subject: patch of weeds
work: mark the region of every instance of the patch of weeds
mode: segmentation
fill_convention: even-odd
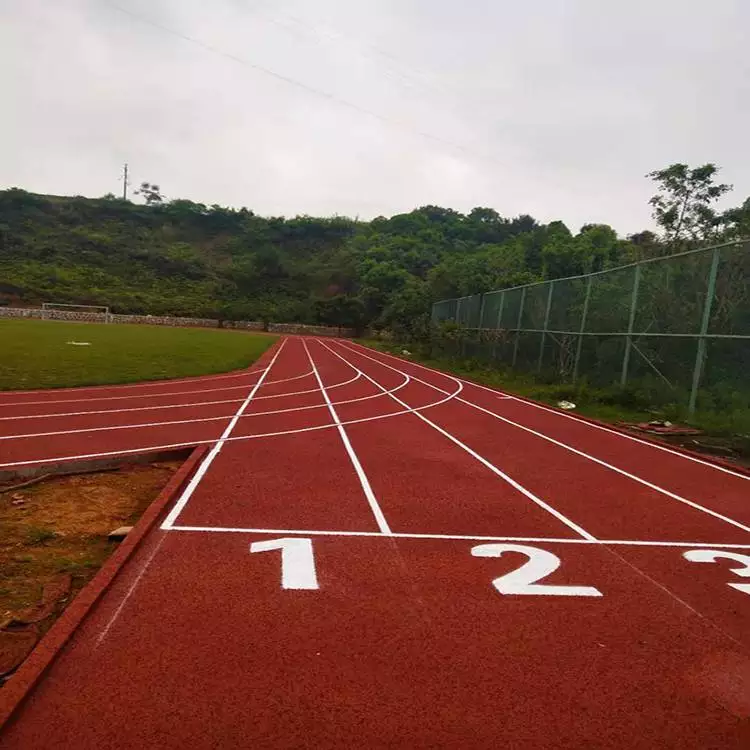
[[[30,526],[26,532],[26,541],[28,545],[35,546],[44,545],[58,537],[58,533],[53,530],[45,527]]]

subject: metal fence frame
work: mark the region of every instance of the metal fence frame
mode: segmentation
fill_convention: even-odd
[[[466,332],[503,331],[514,335],[512,354],[510,361],[511,367],[516,368],[521,333],[541,334],[536,370],[541,371],[548,337],[561,336],[576,336],[575,356],[572,373],[573,383],[579,378],[582,345],[586,337],[592,336],[605,338],[624,337],[625,341],[619,380],[624,387],[628,381],[632,354],[634,349],[662,378],[666,379],[652,361],[637,347],[635,340],[645,337],[688,338],[697,340],[692,372],[688,409],[690,414],[695,413],[698,393],[708,354],[707,342],[711,340],[750,340],[750,334],[716,333],[708,331],[716,296],[716,283],[722,251],[732,248],[745,253],[750,249],[749,240],[741,239],[712,246],[640,261],[591,273],[537,282],[479,294],[436,302],[431,310],[433,323],[452,321]],[[636,329],[636,318],[639,307],[639,294],[643,269],[652,264],[672,263],[677,259],[701,254],[712,255],[706,279],[705,293],[698,330],[685,332],[659,332]],[[587,331],[592,284],[596,278],[622,272],[633,269],[627,326],[626,330],[604,331]],[[586,289],[577,331],[551,328],[549,324],[555,289],[562,283],[585,279]],[[523,327],[524,308],[530,291],[543,286],[548,287],[542,327]],[[520,298],[515,327],[501,326],[506,298],[520,289]],[[484,321],[488,296],[500,294],[497,314],[494,321]],[[440,315],[441,306],[455,306],[453,315]],[[496,357],[497,343],[493,343],[492,358]],[[472,308],[479,308],[476,317],[470,314]]]

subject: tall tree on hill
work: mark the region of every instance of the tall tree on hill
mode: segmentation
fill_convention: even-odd
[[[646,175],[656,182],[660,191],[648,201],[653,208],[653,217],[663,232],[665,242],[674,250],[692,242],[707,241],[716,235],[722,221],[721,216],[712,208],[712,204],[733,188],[729,184],[715,184],[714,179],[720,169],[712,163],[693,168],[681,163],[675,163],[661,170],[651,172]]]
[[[135,194],[142,195],[147,205],[161,205],[165,199],[161,193],[159,185],[149,183],[145,181],[141,183],[140,188],[135,191]]]

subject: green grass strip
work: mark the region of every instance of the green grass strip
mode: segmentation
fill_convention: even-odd
[[[11,319],[0,321],[0,390],[51,388],[126,383],[227,372],[246,367],[257,359],[274,341],[276,337],[239,331],[110,324],[111,325]]]

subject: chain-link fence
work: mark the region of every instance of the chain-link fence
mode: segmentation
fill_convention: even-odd
[[[594,386],[629,385],[644,387],[670,401],[686,405],[692,414],[697,408],[715,411],[750,408],[750,241],[740,241],[640,262],[588,275],[559,279],[439,302],[433,306],[432,319],[434,324],[449,323],[439,341],[454,354],[502,363],[520,371],[539,373],[552,382],[575,382],[583,379]]]

